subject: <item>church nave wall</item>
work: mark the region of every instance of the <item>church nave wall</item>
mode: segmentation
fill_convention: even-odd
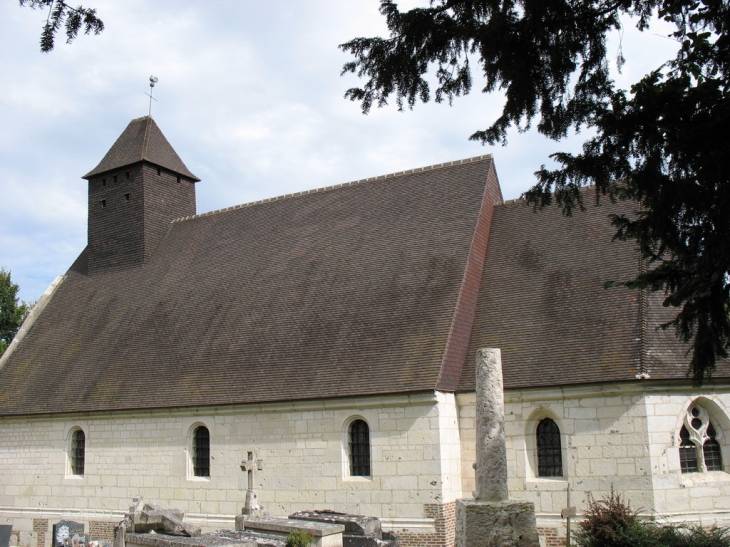
[[[232,408],[208,408],[24,420],[0,419],[0,521],[24,528],[25,546],[37,547],[31,543],[33,519],[49,519],[49,523],[65,518],[84,522],[121,520],[134,495],[187,512],[187,519],[209,530],[233,526],[233,518],[243,507],[248,478],[239,465],[252,450],[264,469],[255,471],[254,482],[262,506],[273,514],[286,515],[298,510],[332,509],[381,517],[388,528],[428,534],[437,532],[433,507],[452,502],[461,494],[460,459],[454,395],[431,393],[407,396],[375,397],[344,401],[332,400]],[[370,475],[352,476],[349,462],[348,429],[355,419],[364,421],[369,429]],[[196,476],[194,434],[202,426],[209,434],[209,477]],[[83,474],[74,468],[79,434],[83,430]],[[439,431],[451,423],[451,431]]]
[[[730,524],[730,424],[730,394],[726,388],[708,386],[693,393],[676,389],[655,389],[646,394],[646,402],[651,442],[650,446],[654,472],[652,476],[656,511],[671,520],[696,520],[708,524],[717,523],[726,525]],[[680,454],[683,442],[681,431],[683,427],[692,429],[692,421],[699,417],[697,436],[693,435],[689,442],[697,441],[704,449],[693,448],[684,442],[687,451],[694,457],[709,455],[709,445],[715,441],[719,452],[719,461],[707,461],[703,470],[701,462],[696,462],[698,469],[682,469]],[[708,424],[712,427],[713,435],[707,435]],[[695,408],[698,417],[691,416]]]
[[[505,430],[507,438],[510,497],[534,502],[539,526],[546,529],[555,528],[561,536],[565,534],[565,521],[559,515],[567,503],[567,486],[571,487],[571,504],[581,514],[588,502],[588,494],[598,499],[613,489],[646,514],[657,514],[671,519],[730,524],[730,423],[729,419],[730,397],[727,387],[709,386],[696,391],[684,384],[663,385],[642,383],[557,388],[553,389],[509,390],[505,392]],[[679,452],[680,431],[686,415],[696,404],[708,410],[704,416],[714,424],[723,470],[682,473]],[[474,473],[471,466],[475,459],[474,394],[462,394],[457,397],[462,445],[462,472],[464,493],[474,490]],[[561,472],[551,476],[541,476],[538,453],[538,426],[544,420],[550,420],[559,428]]]

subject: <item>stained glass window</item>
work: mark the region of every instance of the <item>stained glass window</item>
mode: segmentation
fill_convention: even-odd
[[[82,429],[77,429],[72,432],[71,453],[71,470],[73,475],[83,476],[85,468],[85,435]]]
[[[681,472],[684,473],[693,473],[699,471],[698,462],[695,444],[690,440],[690,436],[687,429],[684,425],[680,431],[680,444],[679,449]]]
[[[350,472],[351,476],[370,476],[370,449],[369,428],[366,422],[362,420],[354,420],[350,426],[349,431],[349,442]]]
[[[703,444],[703,451],[705,463],[707,471],[723,471],[721,449],[720,445],[716,439],[716,431],[710,422],[707,429],[707,436],[710,438]]]
[[[195,429],[193,441],[193,466],[194,476],[201,477],[210,477],[210,437],[208,429],[204,426],[200,426]]]
[[[552,477],[563,476],[562,463],[562,455],[560,431],[556,423],[551,418],[545,418],[539,422],[536,433],[537,437],[538,476],[543,477]]]

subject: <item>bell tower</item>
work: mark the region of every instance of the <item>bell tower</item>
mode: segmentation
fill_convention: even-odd
[[[171,220],[196,214],[195,183],[200,180],[190,172],[167,140],[151,116],[133,119],[98,165],[91,171],[82,177],[88,181],[88,275],[140,266],[147,262],[169,228]]]

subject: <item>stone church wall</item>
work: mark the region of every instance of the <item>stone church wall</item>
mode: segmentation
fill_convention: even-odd
[[[646,514],[657,514],[670,519],[730,525],[730,391],[727,386],[706,387],[694,392],[687,383],[668,386],[643,383],[552,389],[510,390],[505,393],[505,429],[507,437],[510,496],[535,503],[539,527],[551,536],[565,537],[565,522],[559,513],[567,504],[567,486],[571,487],[571,505],[576,506],[579,516],[588,503],[588,494],[599,499],[613,488]],[[692,404],[699,404],[706,408],[718,434],[725,470],[703,473],[681,473],[678,446],[682,420]],[[563,477],[538,477],[536,435],[537,424],[544,418],[551,418],[561,430]],[[464,494],[468,495],[474,488],[474,472],[471,466],[475,460],[474,394],[462,394],[457,397],[462,448],[462,477]]]
[[[50,546],[51,525],[62,518],[84,522],[87,530],[108,536],[109,523],[118,521],[135,495],[186,511],[189,520],[209,530],[233,526],[233,518],[243,507],[247,479],[239,465],[251,449],[264,461],[255,481],[262,505],[273,514],[282,515],[305,509],[332,509],[381,517],[387,529],[400,531],[404,547],[424,545],[450,545],[453,540],[453,501],[473,491],[475,451],[474,394],[425,393],[416,395],[217,408],[209,408],[28,419],[0,419],[0,523],[12,523],[14,542],[27,547]],[[510,496],[534,502],[543,537],[559,542],[566,530],[559,511],[566,506],[566,487],[571,484],[572,504],[582,513],[590,494],[597,498],[614,488],[647,514],[653,512],[670,519],[730,524],[730,389],[726,386],[707,387],[695,392],[683,384],[665,385],[638,383],[631,384],[506,392],[505,403]],[[679,431],[691,406],[700,405],[713,425],[722,451],[723,471],[681,473],[679,457]],[[561,430],[563,477],[537,477],[536,427],[542,418],[551,418]],[[371,477],[349,477],[347,429],[354,418],[366,421],[370,429]],[[192,433],[199,424],[208,427],[211,439],[211,478],[194,477],[191,463]],[[70,438],[77,427],[87,434],[84,477],[73,476],[69,462]]]
[[[659,389],[647,395],[648,427],[651,434],[650,450],[653,464],[654,510],[672,520],[694,520],[709,524],[717,523],[726,525],[730,524],[730,407],[730,394],[708,390],[700,396],[690,397],[672,391]],[[707,412],[709,418],[717,433],[717,439],[721,447],[724,471],[712,471],[704,473],[681,473],[679,450],[679,433],[690,405],[698,405]]]
[[[22,545],[33,547],[50,546],[50,525],[63,518],[86,523],[86,529],[121,520],[133,497],[141,494],[146,499],[186,511],[187,519],[208,530],[233,527],[233,517],[243,509],[247,479],[239,465],[250,449],[263,461],[263,470],[256,472],[255,481],[262,507],[278,516],[300,510],[329,509],[381,517],[387,529],[404,531],[410,537],[448,538],[453,501],[461,495],[461,452],[455,398],[452,394],[430,393],[409,396],[373,397],[356,400],[333,400],[227,408],[208,408],[133,413],[27,419],[0,419],[0,522],[13,524]],[[365,420],[370,427],[371,477],[349,477],[347,427],[355,419]],[[194,477],[190,455],[193,431],[202,424],[210,431],[210,478]],[[86,436],[84,477],[72,475],[69,459],[72,431],[80,427]]]

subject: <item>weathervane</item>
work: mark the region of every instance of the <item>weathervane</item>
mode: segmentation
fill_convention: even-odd
[[[158,82],[158,78],[154,76],[150,76],[149,80],[150,82],[150,93],[144,93],[150,97],[149,106],[149,111],[148,115],[151,116],[151,107],[153,98],[156,102],[157,100],[152,95],[152,90],[157,82]]]

